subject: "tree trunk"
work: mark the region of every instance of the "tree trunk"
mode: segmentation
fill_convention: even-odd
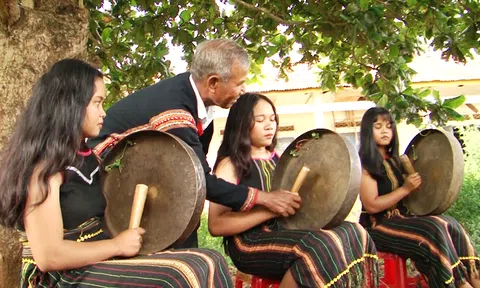
[[[17,6],[17,1],[3,0],[5,4],[0,5],[0,145],[1,149],[8,140],[16,119],[25,106],[26,102],[30,96],[34,82],[55,62],[64,58],[86,58],[86,44],[88,32],[88,11],[78,8],[78,3],[72,0],[51,0],[33,1],[33,8],[25,7],[21,9]],[[0,287],[18,287],[21,260],[21,249],[16,232],[0,226]]]

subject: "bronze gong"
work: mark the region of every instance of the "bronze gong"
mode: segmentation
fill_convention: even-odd
[[[419,173],[422,179],[422,183],[418,190],[411,193],[404,199],[404,203],[411,212],[416,215],[437,215],[446,211],[458,197],[462,185],[464,170],[464,161],[463,152],[460,144],[451,132],[435,129],[426,129],[417,134],[412,140],[407,147],[405,153],[411,161],[415,171]]]
[[[143,237],[143,245],[139,254],[147,254],[163,250],[174,244],[183,242],[194,230],[199,223],[206,194],[206,187],[204,171],[200,161],[193,150],[179,138],[171,134],[157,131],[142,131],[131,134],[120,141],[106,156],[102,165],[103,177],[102,186],[107,199],[107,206],[105,214],[106,226],[113,237],[128,228],[136,183],[148,185],[148,193],[140,225],[146,232]]]
[[[360,190],[361,172],[360,160],[355,146],[351,141],[328,129],[315,129],[307,132],[298,137],[289,145],[280,158],[275,170],[272,182],[272,190],[290,190],[300,170],[305,166],[310,169],[299,191],[302,201],[301,207],[294,215],[287,218],[282,218],[283,225],[288,229],[327,229],[335,227],[342,223],[352,208]]]

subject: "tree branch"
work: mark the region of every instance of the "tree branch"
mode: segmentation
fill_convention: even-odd
[[[360,65],[370,70],[379,70],[376,67],[365,64],[360,61],[359,60],[356,56],[353,48],[352,51],[352,55],[355,62]]]
[[[90,33],[88,33],[88,39],[90,39],[93,43],[98,45],[99,47],[103,47],[102,43]],[[98,31],[97,34],[98,36]]]
[[[353,35],[352,36],[353,39],[352,44],[352,56],[354,61],[358,64],[370,70],[378,70],[377,67],[371,66],[363,63],[356,57],[355,53],[355,49],[357,42],[357,25],[354,25],[353,29],[352,30]]]
[[[215,17],[218,18],[221,16],[220,10],[215,0],[211,0],[211,4],[209,5],[212,5],[214,9],[215,13]]]
[[[264,14],[279,23],[282,24],[290,26],[296,25],[303,26],[309,26],[317,24],[328,24],[332,26],[341,26],[346,25],[343,23],[335,23],[328,21],[323,20],[307,22],[303,21],[296,21],[286,20],[279,17],[275,15],[266,9],[262,7],[257,7],[251,4],[245,2],[241,0],[232,0],[233,2],[242,6],[248,9],[249,10],[259,12]]]

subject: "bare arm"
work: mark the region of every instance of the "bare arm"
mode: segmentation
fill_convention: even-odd
[[[214,236],[229,236],[243,232],[265,221],[278,216],[269,210],[262,207],[258,207],[246,212],[234,212],[228,207],[216,203],[210,202],[209,210],[208,223],[210,233]],[[237,183],[237,178],[235,175],[234,167],[228,157],[220,162],[216,170],[215,174],[220,178],[231,183]]]
[[[406,179],[405,184],[401,187],[385,195],[379,196],[378,194],[377,181],[371,177],[371,176],[367,171],[363,169],[362,172],[361,184],[360,197],[363,204],[368,213],[373,214],[381,212],[398,203],[402,199],[408,195],[414,190],[421,184],[420,176],[416,173],[411,175]]]
[[[100,261],[116,256],[132,256],[138,253],[141,246],[141,236],[144,232],[143,228],[130,229],[125,231],[113,239],[88,242],[78,242],[63,239],[63,223],[59,199],[59,189],[62,182],[62,177],[59,172],[49,180],[50,193],[44,203],[32,209],[31,205],[38,202],[41,198],[41,194],[37,180],[38,173],[34,172],[29,186],[26,207],[28,207],[24,216],[24,224],[29,244],[32,250],[32,253],[38,267],[43,271],[49,271],[71,269],[93,264]]]

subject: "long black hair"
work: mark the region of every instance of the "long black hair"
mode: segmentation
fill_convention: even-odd
[[[382,168],[383,158],[378,149],[373,137],[373,124],[381,117],[390,122],[392,131],[392,139],[386,149],[387,154],[398,164],[400,164],[399,157],[399,143],[397,130],[395,121],[389,111],[382,107],[374,107],[369,109],[368,109],[362,117],[360,133],[360,144],[359,155],[361,160],[362,166],[373,178],[378,179],[383,176],[383,170]]]
[[[3,152],[0,174],[1,197],[0,202],[0,223],[7,227],[23,226],[23,216],[26,206],[28,188],[34,170],[38,170],[38,181],[42,195],[41,201],[33,204],[37,206],[46,200],[49,192],[48,179],[56,173],[64,171],[67,166],[74,165],[77,159],[76,153],[84,143],[82,127],[87,107],[94,93],[95,87],[94,81],[98,77],[103,77],[102,73],[90,65],[80,60],[74,59],[65,59],[54,64],[51,69],[40,78],[34,86],[33,93],[26,106],[25,110],[18,119],[13,133]]]
[[[279,121],[275,106],[269,98],[261,94],[255,93],[247,93],[242,95],[230,109],[227,119],[222,143],[218,151],[216,162],[213,169],[215,171],[219,162],[225,158],[230,157],[230,159],[235,168],[236,176],[240,178],[247,176],[250,166],[251,158],[251,147],[250,132],[253,128],[255,123],[254,114],[253,110],[258,101],[263,100],[269,103],[272,107],[277,125]],[[269,151],[273,151],[276,145],[276,130],[271,144],[265,148]]]

